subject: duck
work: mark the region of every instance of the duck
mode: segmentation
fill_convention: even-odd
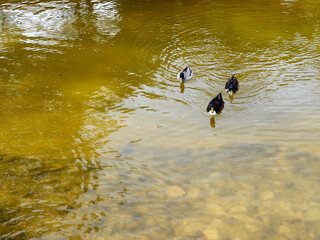
[[[207,107],[207,112],[211,115],[215,115],[221,113],[224,107],[224,101],[221,92],[218,95],[210,101]]]
[[[226,82],[225,89],[229,95],[230,96],[232,97],[234,94],[235,93],[239,90],[239,83],[235,75],[236,74],[233,74],[230,79]]]
[[[180,82],[181,83],[185,82],[189,80],[193,77],[193,73],[191,68],[189,67],[191,66],[188,66],[184,68],[177,76],[177,78]]]

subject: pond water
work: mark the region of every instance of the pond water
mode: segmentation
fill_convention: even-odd
[[[320,4],[319,0],[269,0],[161,1],[43,0],[25,1],[5,0],[0,6],[0,239],[234,239],[320,239]],[[210,119],[205,110],[207,103],[221,91],[226,106],[221,114]],[[240,91],[230,100],[223,86],[233,73],[240,82]],[[194,72],[193,79],[181,85],[177,80],[177,73],[188,64]]]

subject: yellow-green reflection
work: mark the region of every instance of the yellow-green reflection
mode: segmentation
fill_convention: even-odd
[[[0,4],[0,150],[1,154],[0,238],[42,238],[171,239],[315,239],[320,238],[319,225],[319,131],[319,49],[319,2],[315,0],[284,1],[164,1],[46,1],[20,2],[8,0]],[[204,111],[208,103],[224,86],[231,74],[236,74],[240,82],[240,91],[231,100],[224,91],[225,107],[221,115],[211,118]],[[177,72],[187,65],[193,66],[194,78],[181,86],[176,79]]]

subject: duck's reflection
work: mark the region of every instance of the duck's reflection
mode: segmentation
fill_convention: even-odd
[[[183,81],[181,84],[180,82],[180,92],[183,93],[184,93],[185,88],[184,83]]]
[[[210,118],[210,124],[211,128],[215,128],[215,118],[216,117],[212,116]]]
[[[229,98],[231,103],[232,103],[234,98],[232,94],[231,96],[229,93]]]

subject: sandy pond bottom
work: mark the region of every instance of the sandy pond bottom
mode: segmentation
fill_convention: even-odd
[[[108,160],[102,170],[95,173],[98,184],[91,186],[85,194],[78,199],[80,207],[68,215],[63,221],[62,230],[43,238],[46,239],[56,239],[64,236],[89,239],[282,239],[320,239],[320,215],[319,158],[307,153],[292,151],[274,144],[239,144],[226,155],[223,147],[212,150],[205,149],[185,152],[173,149],[165,153],[160,149],[144,151],[139,149],[139,143],[130,143],[117,153],[114,161]],[[162,160],[150,161],[162,155]],[[180,158],[171,158],[176,154]],[[117,169],[121,161],[121,170]]]
[[[24,1],[4,0],[0,5],[0,240],[23,239],[112,239],[143,239],[296,240],[320,240],[320,91],[320,33],[320,0],[214,0],[129,1],[117,0],[50,0]],[[221,91],[226,106],[221,114],[210,120],[205,111],[207,103]],[[240,80],[240,89],[232,100],[228,98],[223,86],[233,73]],[[193,79],[181,85],[176,78],[178,72],[189,64],[195,73]]]

